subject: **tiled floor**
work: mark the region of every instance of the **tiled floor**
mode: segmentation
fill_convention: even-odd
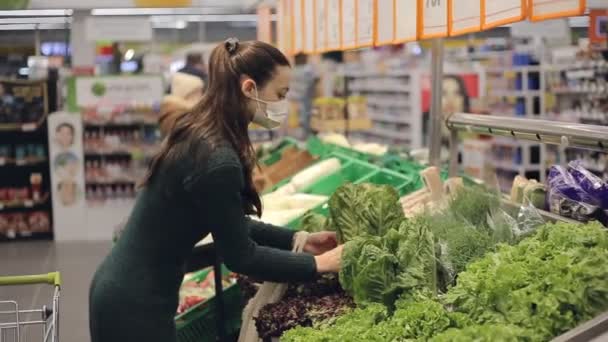
[[[61,272],[62,278],[62,283],[60,305],[60,333],[62,342],[85,342],[90,341],[88,330],[88,292],[90,281],[97,266],[107,254],[111,246],[111,242],[66,242],[62,243],[42,242],[15,243],[0,244],[0,276],[44,273],[57,270]],[[52,297],[52,289],[48,286],[22,286],[20,287],[0,287],[0,300],[16,300],[19,304],[21,309],[33,309],[49,304]],[[35,342],[42,341],[40,327],[32,327],[25,328],[25,336],[21,337],[22,342]],[[7,317],[0,317],[0,322],[6,322]],[[8,341],[12,342],[13,337],[9,334]],[[5,311],[7,307],[0,307],[0,311]],[[37,317],[25,317],[33,320]]]

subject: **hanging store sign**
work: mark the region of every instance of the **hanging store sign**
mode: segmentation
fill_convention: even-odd
[[[563,17],[584,15],[586,4],[586,0],[530,0],[529,8],[530,12],[530,20],[534,21],[538,21],[559,18]]]
[[[304,42],[303,51],[306,53],[313,53],[315,49],[316,43],[315,5],[315,1],[309,0],[303,0],[303,8],[304,28],[303,32],[304,34]]]
[[[418,19],[418,24],[419,28],[418,33],[419,38],[423,39],[445,37],[448,35],[448,0],[419,0],[418,5],[419,14]]]
[[[288,0],[280,0],[277,7],[277,44],[282,51],[289,52],[289,43],[290,39],[287,39],[287,35],[291,32],[288,19],[289,10],[287,6]],[[257,8],[257,40],[272,44],[272,33],[271,22],[272,10],[270,6],[262,5]]]
[[[392,44],[395,39],[395,1],[397,0],[376,0],[375,17],[375,32],[374,45],[378,46]]]
[[[101,41],[151,41],[153,37],[152,23],[148,17],[115,17],[95,16],[85,17],[85,35],[87,40],[92,42]]]
[[[139,75],[137,76],[115,76],[93,77],[79,77],[71,79],[68,84],[68,106],[71,111],[77,111],[81,108],[90,107],[102,107],[106,106],[112,108],[118,105],[123,105],[137,103],[149,103],[151,99],[158,99],[162,97],[164,90],[162,79],[160,76],[152,75]]]
[[[449,26],[449,33],[451,36],[481,31],[481,4],[480,0],[453,0],[449,2],[448,22]]]
[[[482,17],[481,28],[485,30],[496,27],[524,20],[526,17],[526,0],[480,0],[482,8]]]
[[[356,34],[357,29],[356,24],[356,0],[342,0],[341,12],[342,22],[342,39],[341,46],[343,50],[352,49],[357,47],[356,44],[357,43]]]
[[[395,38],[394,43],[403,43],[417,40],[418,34],[418,17],[419,9],[418,11],[419,1],[417,0],[395,0]]]
[[[335,50],[339,50],[341,46],[341,27],[342,23],[341,10],[341,0],[326,0],[327,4],[327,50],[331,51]]]
[[[293,48],[292,52],[295,54],[299,53],[303,51],[304,41],[304,37],[303,32],[304,28],[303,7],[303,0],[293,0],[292,11],[292,33]]]
[[[316,33],[315,46],[315,51],[319,53],[325,52],[327,49],[327,13],[326,0],[311,0],[314,1],[315,17],[315,24],[316,28],[315,33]]]
[[[357,47],[368,47],[373,46],[374,38],[374,27],[375,11],[374,0],[357,0],[356,5],[356,43]]]

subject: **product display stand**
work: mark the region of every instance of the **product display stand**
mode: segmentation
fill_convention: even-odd
[[[577,148],[608,153],[608,126],[603,126],[521,118],[501,117],[483,115],[459,113],[453,115],[446,119],[446,124],[451,132],[451,139],[450,143],[451,149],[449,173],[450,177],[456,176],[458,172],[458,155],[458,131],[465,131],[500,136],[510,136],[517,139],[533,141],[541,143]],[[557,338],[553,341],[577,341],[604,340],[606,336],[602,336],[608,331],[608,312]]]
[[[53,225],[49,162],[48,153],[47,116],[49,109],[48,88],[53,86],[51,82],[41,81],[4,80],[0,82],[0,241],[43,239],[51,239],[53,235]]]

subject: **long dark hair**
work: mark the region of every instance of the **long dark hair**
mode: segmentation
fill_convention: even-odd
[[[208,142],[212,148],[226,141],[236,151],[242,164],[245,181],[245,188],[242,194],[246,213],[261,216],[262,208],[260,197],[253,184],[252,176],[253,170],[256,165],[255,152],[248,134],[248,129],[253,113],[249,113],[248,99],[241,89],[241,80],[243,76],[251,78],[260,90],[274,75],[277,66],[290,66],[289,61],[278,49],[266,43],[258,41],[244,42],[232,38],[214,48],[209,59],[209,77],[207,89],[201,100],[193,109],[176,120],[163,142],[159,152],[152,160],[147,174],[142,184],[145,187],[159,172],[160,166],[174,163],[190,151],[190,146],[201,140]]]

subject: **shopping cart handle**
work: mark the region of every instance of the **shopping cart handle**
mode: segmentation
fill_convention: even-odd
[[[61,286],[61,278],[59,272],[50,272],[52,273],[37,275],[11,276],[0,277],[0,286],[21,285],[44,284],[48,284],[56,286]]]

